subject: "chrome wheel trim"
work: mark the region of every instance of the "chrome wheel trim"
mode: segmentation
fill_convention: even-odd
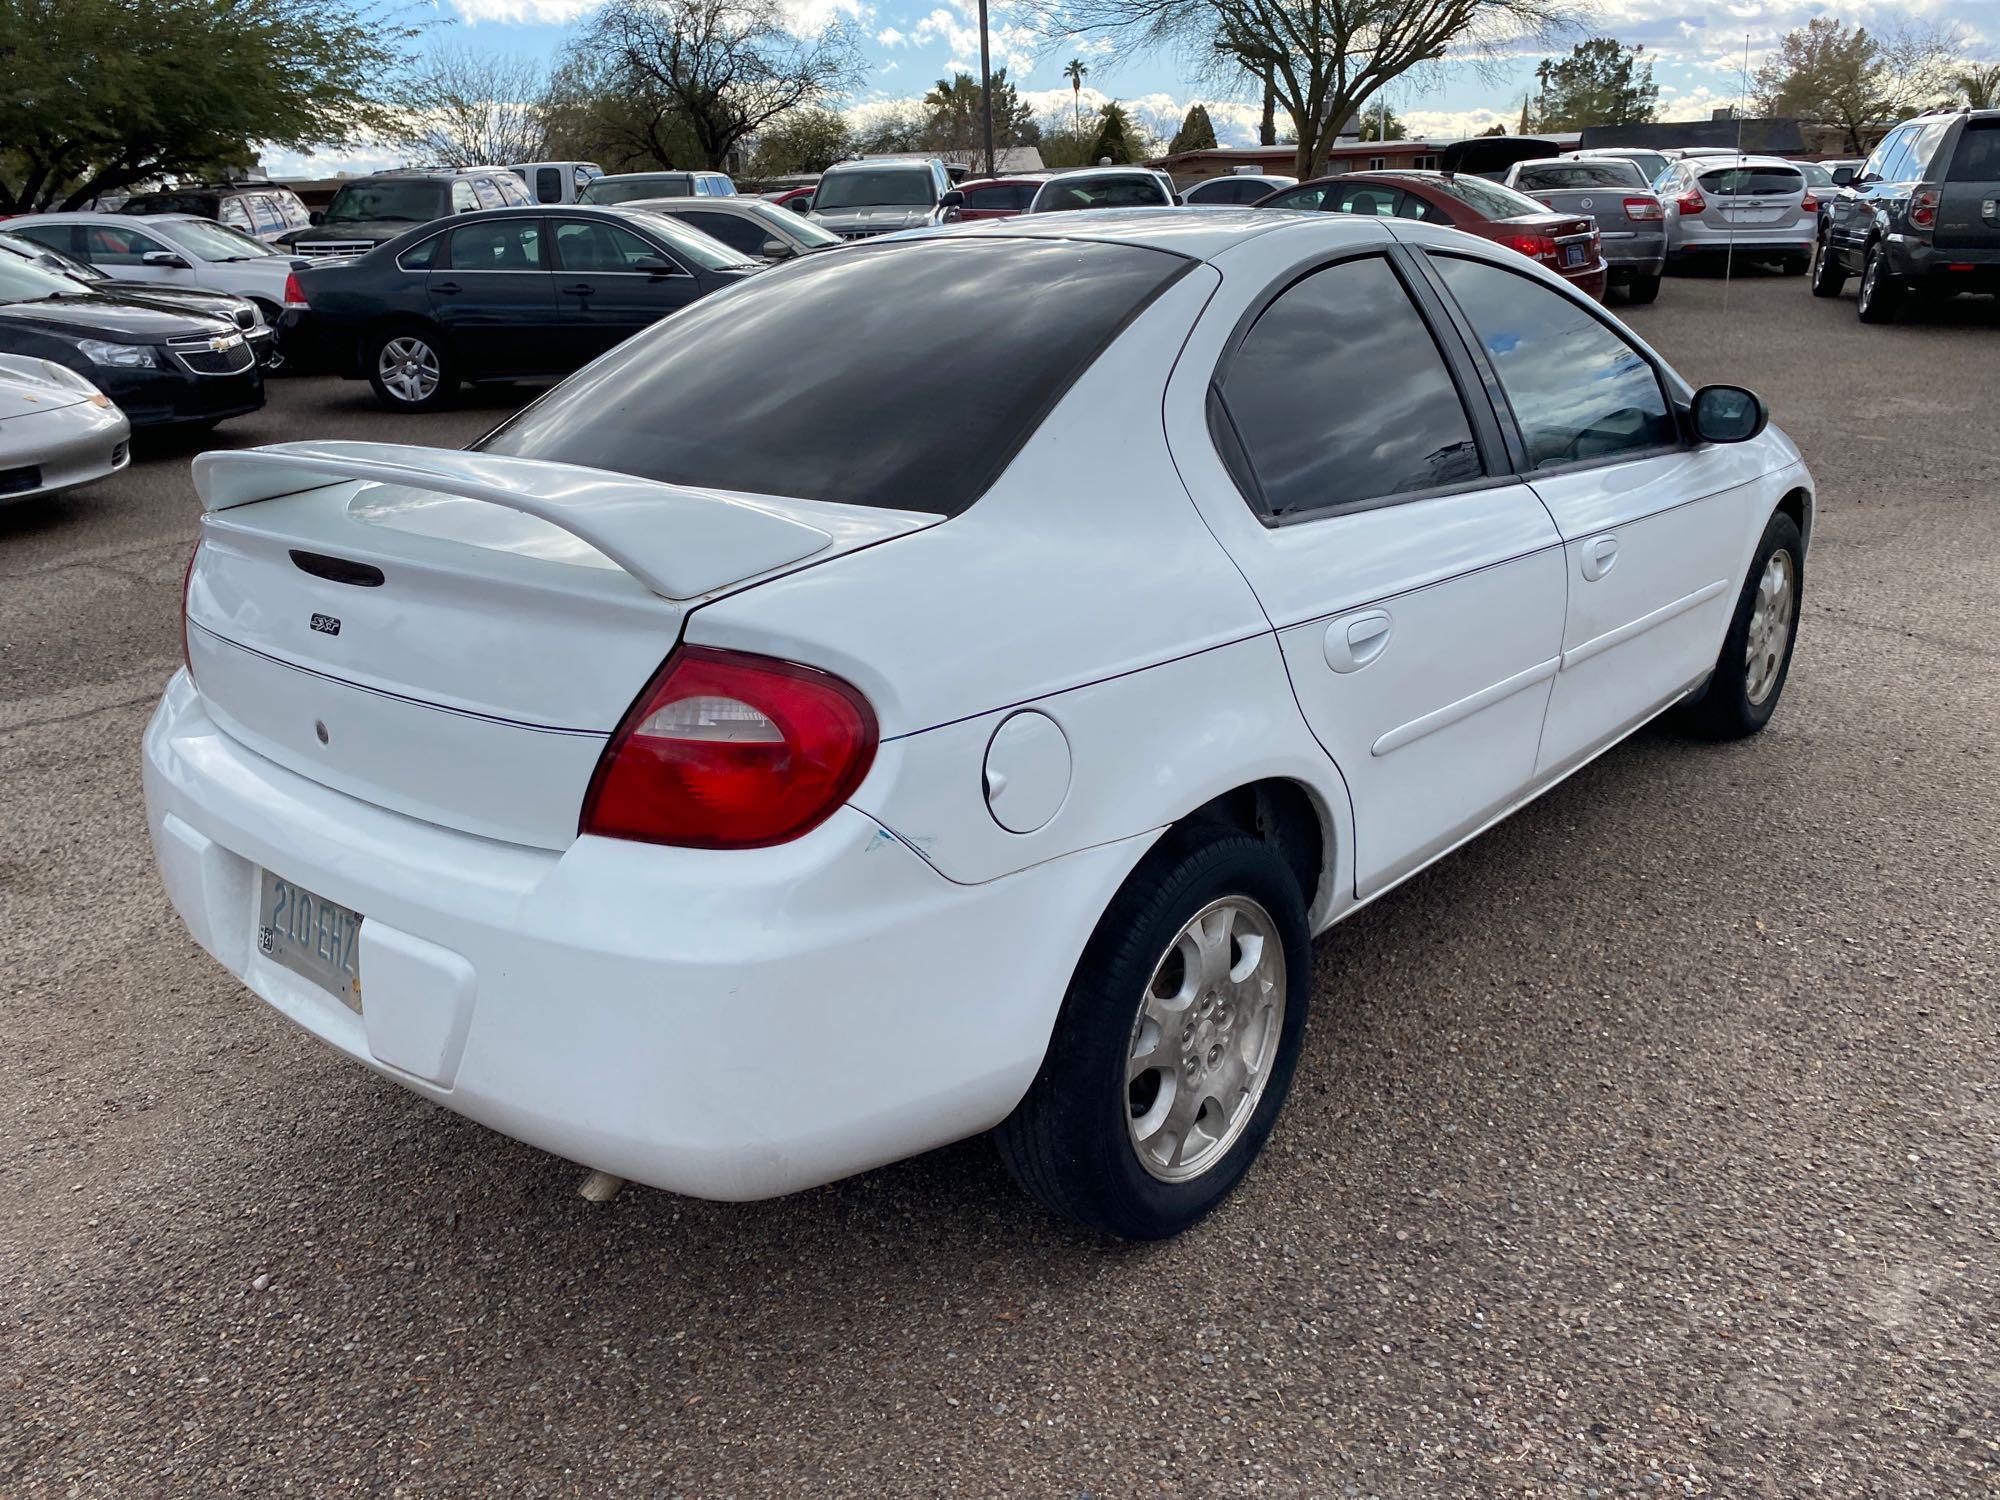
[[[383,386],[397,399],[414,404],[422,402],[436,393],[441,382],[441,369],[437,355],[430,345],[419,338],[404,336],[386,341],[378,357],[378,375]]]
[[[1211,903],[1187,921],[1158,961],[1140,1002],[1131,1035],[1126,1074],[1126,1109],[1129,1139],[1141,1165],[1153,1178],[1180,1183],[1201,1175],[1227,1155],[1254,1115],[1270,1079],[1285,1021],[1286,967],[1282,939],[1270,914],[1253,899],[1235,894]]]
[[[1745,693],[1752,706],[1761,706],[1776,686],[1792,633],[1796,596],[1796,567],[1789,550],[1781,548],[1772,553],[1758,582],[1745,653]]]

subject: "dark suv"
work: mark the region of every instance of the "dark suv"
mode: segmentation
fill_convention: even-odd
[[[126,199],[117,211],[134,215],[180,214],[195,215],[216,221],[264,241],[277,241],[289,232],[305,230],[310,221],[307,208],[295,192],[280,184],[254,180],[203,184],[136,194]]]
[[[460,169],[403,169],[380,172],[347,181],[335,194],[324,212],[312,215],[313,227],[285,237],[282,243],[298,255],[317,258],[359,256],[421,224],[460,213],[533,204],[521,178],[504,166]]]
[[[1849,188],[1835,194],[1822,215],[1811,287],[1815,296],[1837,297],[1851,273],[1862,276],[1856,309],[1862,322],[1889,322],[1913,293],[1948,296],[1957,292],[2000,292],[2000,109],[1926,115],[1897,126],[1876,147]]]

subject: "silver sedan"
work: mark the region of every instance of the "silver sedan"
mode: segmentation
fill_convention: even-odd
[[[130,429],[127,419],[87,378],[53,362],[25,356],[0,355],[0,505],[50,494],[112,474],[128,462]]]

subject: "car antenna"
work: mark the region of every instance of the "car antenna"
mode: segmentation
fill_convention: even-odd
[[[1739,97],[1736,109],[1736,169],[1741,181],[1743,150],[1743,112],[1747,105],[1747,67],[1750,43],[1750,33],[1746,32],[1739,76]],[[1730,326],[1728,322],[1729,305],[1734,278],[1733,265],[1735,238],[1733,230],[1727,241],[1725,255],[1725,285],[1722,311],[1726,329]]]

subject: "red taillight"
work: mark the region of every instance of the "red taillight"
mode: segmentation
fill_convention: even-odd
[[[1687,191],[1678,196],[1675,201],[1680,211],[1685,214],[1702,214],[1706,207],[1705,199],[1698,189],[1690,187]]]
[[[1552,236],[1533,234],[1515,234],[1507,237],[1502,243],[1530,258],[1553,262],[1556,257],[1556,249]]]
[[[1816,197],[1808,192],[1802,199],[1800,207],[1803,212],[1817,214],[1820,205]]]
[[[685,647],[675,652],[624,718],[598,763],[583,805],[580,833],[702,848],[751,848],[786,842],[814,828],[844,802],[865,775],[878,745],[878,728],[871,705],[854,687],[830,674],[782,660],[704,647]]]
[[[198,557],[201,543],[198,539],[191,552],[184,573],[182,606],[180,620],[180,634],[184,667],[192,683],[194,677],[189,638],[189,597],[194,566]]]
[[[1623,200],[1623,209],[1628,220],[1637,221],[1660,220],[1663,216],[1663,210],[1657,198],[1648,197],[1628,197]]]
[[[1908,214],[1910,224],[1915,228],[1929,230],[1935,227],[1941,195],[1940,188],[1918,188],[1913,194]]]
[[[295,308],[306,308],[309,304],[304,290],[295,272],[288,274],[282,293],[282,299],[285,306]]]

